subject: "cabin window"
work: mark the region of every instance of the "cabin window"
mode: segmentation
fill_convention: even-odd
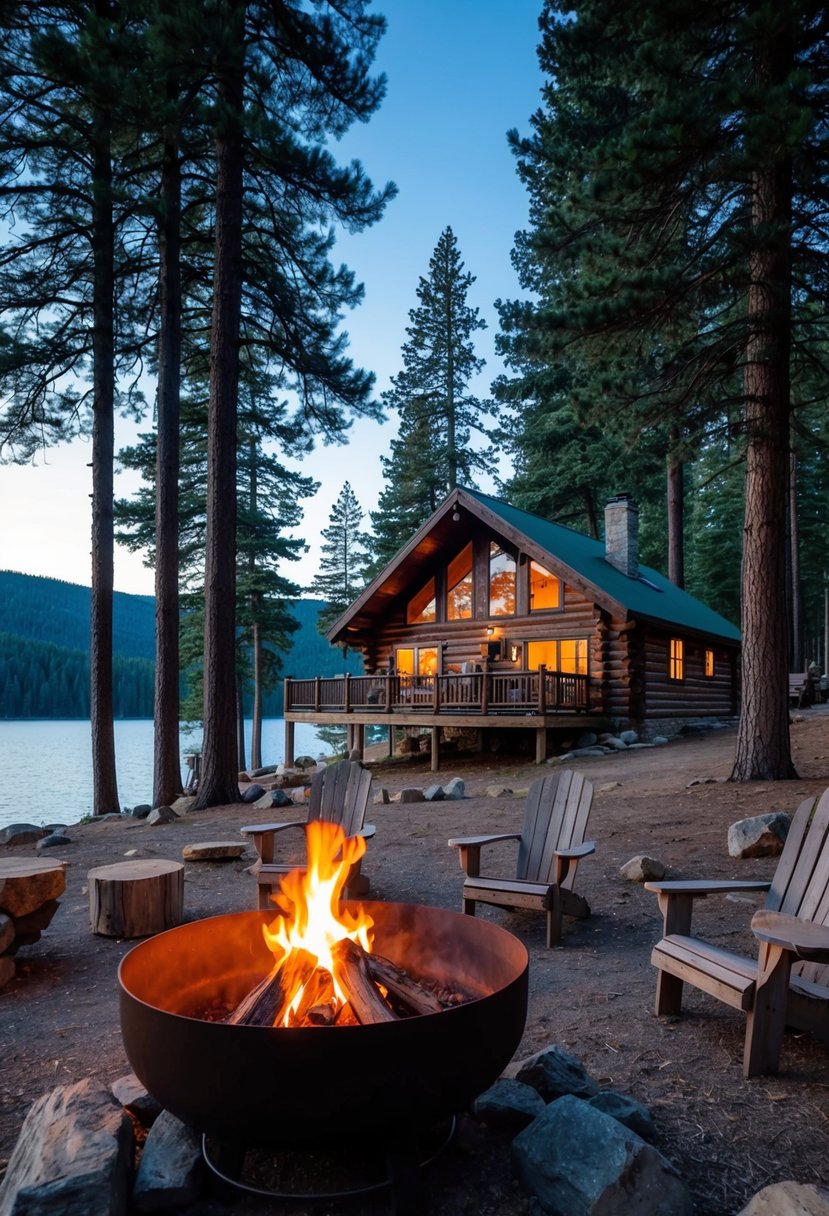
[[[566,639],[531,641],[526,644],[528,670],[536,670],[543,664],[548,670],[565,672],[583,675],[588,674],[588,642],[586,638]]]
[[[669,679],[679,681],[684,680],[684,643],[682,639],[675,638],[671,638],[669,644]]]
[[[472,571],[473,552],[471,542],[449,563],[447,571],[447,620],[471,619],[472,615],[473,582]]]
[[[408,603],[406,617],[408,624],[430,623],[436,621],[436,604],[435,581],[433,577],[425,585]]]
[[[419,647],[415,648],[398,648],[395,653],[396,671],[398,675],[433,675],[437,673],[438,667],[438,652],[436,647]]]
[[[704,653],[704,673],[707,678],[713,678],[715,674],[715,668],[714,651],[711,649],[706,649]]]
[[[559,579],[537,562],[530,561],[530,585],[529,606],[531,612],[556,609],[561,608],[561,584]]]
[[[490,547],[489,576],[489,617],[515,615],[516,585],[516,561],[495,542],[491,542]]]

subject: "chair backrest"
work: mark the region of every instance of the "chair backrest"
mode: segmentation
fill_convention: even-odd
[[[782,912],[824,925],[829,924],[829,788],[816,801],[814,797],[807,798],[798,807],[793,817],[765,904],[768,910]],[[829,967],[825,964],[804,963],[793,966],[793,972],[818,983],[829,984]]]
[[[371,782],[371,773],[356,761],[342,760],[312,775],[308,814],[308,820],[318,819],[340,824],[348,837],[356,834],[363,828]]]
[[[533,781],[529,790],[524,815],[518,853],[516,877],[530,881],[547,882],[552,878],[556,850],[570,848],[583,843],[593,796],[593,785],[580,774],[567,768]],[[573,867],[564,885],[572,886],[576,867]]]

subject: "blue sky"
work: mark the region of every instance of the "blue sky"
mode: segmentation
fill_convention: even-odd
[[[527,199],[505,139],[510,127],[525,133],[540,99],[541,78],[536,57],[541,0],[378,0],[376,7],[389,21],[375,65],[389,77],[386,99],[368,124],[355,126],[334,152],[344,160],[359,159],[376,185],[394,180],[399,190],[379,224],[361,234],[340,236],[333,256],[351,267],[365,286],[364,304],[345,318],[354,362],[376,373],[378,394],[398,370],[409,310],[416,305],[416,288],[443,229],[452,226],[466,270],[477,277],[468,295],[489,327],[476,335],[476,350],[487,362],[475,390],[482,398],[501,369],[493,349],[498,320],[493,301],[520,294],[510,260],[514,234],[527,223]],[[51,450],[27,467],[0,466],[0,566],[88,585],[90,562],[90,445],[80,441]],[[366,512],[375,508],[382,485],[380,455],[386,453],[396,425],[392,416],[385,425],[355,421],[348,446],[320,447],[301,466],[322,484],[307,506],[301,534],[310,544],[306,558],[285,570],[292,579],[307,586],[319,565],[319,534],[346,479]],[[116,550],[116,589],[151,595],[154,577],[138,556]],[[121,444],[131,441],[135,429],[123,423],[118,430]],[[122,475],[115,492],[125,496],[134,483]]]

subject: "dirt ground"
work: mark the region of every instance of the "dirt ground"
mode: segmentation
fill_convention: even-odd
[[[699,1216],[733,1216],[760,1187],[786,1179],[829,1184],[829,1051],[807,1035],[786,1034],[779,1076],[742,1080],[743,1016],[689,989],[681,1018],[657,1019],[652,1012],[656,975],[648,959],[661,927],[655,897],[620,877],[620,865],[643,851],[665,862],[670,877],[769,878],[775,860],[737,861],[727,856],[728,825],[742,817],[775,810],[793,810],[804,796],[822,791],[829,778],[829,706],[796,714],[791,738],[799,779],[790,782],[729,784],[736,731],[732,727],[672,741],[668,746],[577,761],[596,788],[589,833],[599,844],[580,869],[577,888],[592,905],[590,919],[566,923],[563,948],[545,949],[543,917],[480,909],[526,942],[530,952],[530,997],[526,1030],[517,1057],[554,1043],[576,1055],[600,1084],[630,1094],[652,1108],[660,1147],[689,1186]],[[73,843],[53,852],[69,863],[67,888],[56,916],[39,943],[19,951],[17,976],[0,995],[0,1170],[4,1169],[31,1101],[56,1086],[90,1076],[107,1085],[130,1070],[119,1035],[116,966],[133,943],[94,936],[88,927],[87,870],[131,856],[180,859],[182,846],[197,840],[238,839],[238,828],[258,817],[241,804],[190,815],[172,826],[148,827],[140,821],[77,825],[69,830]],[[466,800],[371,807],[377,831],[364,864],[375,898],[459,909],[462,878],[449,836],[518,828],[525,790],[539,770],[492,757],[448,758],[438,780],[458,775],[466,780]],[[511,1177],[508,1140],[464,1117],[451,1146],[425,1171],[426,1207],[437,1216],[521,1216],[536,1210]],[[184,906],[188,920],[251,907],[256,903],[248,858],[227,863],[187,863]],[[754,953],[748,923],[762,896],[700,900],[694,926],[727,947]],[[373,787],[426,786],[433,781],[426,758],[376,764]],[[234,1211],[242,1216],[283,1211],[283,1206],[244,1198],[201,1203],[198,1213]],[[390,1201],[384,1197],[323,1205],[326,1212],[386,1213]],[[486,787],[507,785],[514,794],[489,798]],[[3,854],[33,855],[35,846],[19,846]]]

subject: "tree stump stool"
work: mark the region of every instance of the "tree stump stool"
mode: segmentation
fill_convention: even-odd
[[[184,867],[182,863],[165,860],[134,860],[97,867],[88,872],[91,931],[100,935],[128,938],[149,936],[180,924],[183,919]]]

